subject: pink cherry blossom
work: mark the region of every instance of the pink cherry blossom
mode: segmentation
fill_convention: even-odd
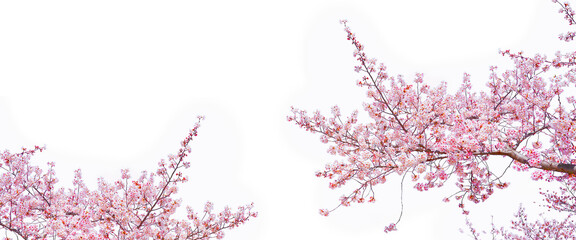
[[[208,202],[200,215],[187,206],[187,219],[175,219],[173,215],[181,204],[181,200],[173,198],[178,190],[178,185],[187,179],[181,171],[191,165],[185,159],[191,149],[189,145],[193,138],[197,136],[200,120],[183,141],[177,154],[168,156],[168,160],[160,160],[157,171],[144,172],[137,178],[132,178],[128,169],[121,169],[121,178],[113,183],[98,178],[98,188],[92,191],[84,184],[80,170],[76,171],[71,189],[56,188],[57,179],[54,169],[55,163],[48,163],[47,171],[32,164],[31,159],[33,155],[46,149],[37,146],[32,149],[23,149],[20,153],[2,152],[0,156],[0,227],[18,237],[25,239],[198,239],[223,238],[225,229],[236,227],[257,216],[256,212],[252,211],[253,205],[240,206],[235,212],[226,206],[220,213],[213,212],[213,203]]]
[[[573,181],[576,170],[576,99],[565,92],[567,88],[576,86],[576,53],[556,53],[553,59],[539,53],[530,57],[521,52],[506,50],[499,52],[513,61],[514,65],[512,69],[502,71],[495,66],[491,67],[486,91],[473,91],[470,74],[464,74],[461,88],[454,94],[448,94],[446,82],[436,86],[429,86],[422,73],[417,73],[413,79],[391,73],[386,66],[367,56],[364,46],[348,26],[348,21],[342,21],[347,37],[353,47],[353,57],[358,61],[353,70],[361,74],[356,83],[367,90],[367,100],[363,105],[363,109],[371,119],[361,123],[356,112],[347,116],[335,105],[330,116],[323,116],[317,110],[312,118],[306,111],[292,107],[288,120],[308,131],[321,135],[322,142],[328,144],[328,153],[345,157],[351,161],[334,161],[315,175],[330,179],[329,187],[333,189],[346,185],[354,185],[353,190],[341,198],[338,207],[364,202],[359,199],[375,198],[374,186],[385,183],[384,179],[398,174],[403,181],[407,174],[414,182],[414,188],[422,192],[442,185],[451,178],[459,189],[444,201],[454,198],[465,215],[469,213],[464,206],[465,201],[476,203],[485,201],[498,189],[506,188],[509,184],[500,179],[505,172],[494,172],[488,159],[494,157],[506,157],[510,167],[519,171],[533,171],[532,176],[534,180],[557,181]],[[555,196],[563,196],[562,199],[569,199],[562,209],[574,206],[573,198],[566,198],[566,193],[576,190],[571,184],[565,191],[551,195],[545,195],[551,206],[562,201]],[[561,6],[560,11],[571,26],[576,24],[571,4],[552,1]],[[560,40],[569,41],[574,40],[575,32],[569,32],[560,36]],[[386,231],[395,230],[398,222],[387,227]],[[521,226],[526,227],[542,226],[535,223]],[[522,218],[524,213],[519,211],[518,217]],[[323,209],[321,215],[329,215]],[[573,229],[567,233],[576,235]],[[561,71],[566,74],[554,74]]]

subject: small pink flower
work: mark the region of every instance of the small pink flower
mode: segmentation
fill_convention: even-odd
[[[129,179],[130,177],[129,173],[129,169],[121,169],[121,179]]]
[[[384,231],[386,233],[393,231],[396,231],[397,229],[395,224],[391,224],[385,228]]]
[[[330,212],[326,209],[320,209],[319,211],[320,215],[324,216],[328,216]]]

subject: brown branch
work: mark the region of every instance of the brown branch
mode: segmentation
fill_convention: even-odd
[[[538,168],[544,170],[574,174],[576,174],[576,165],[574,164],[559,163],[545,160],[543,160],[534,168]],[[476,154],[479,155],[494,155],[507,156],[521,163],[529,165],[529,159],[527,156],[523,155],[515,150],[503,150],[505,151],[500,151],[487,153],[483,154]]]

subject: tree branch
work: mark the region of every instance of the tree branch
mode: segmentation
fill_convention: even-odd
[[[550,161],[542,160],[536,168],[544,170],[567,173],[572,174],[576,174],[576,165],[574,164],[559,163]],[[521,163],[529,165],[529,157],[522,154],[515,150],[506,150],[504,151],[499,151],[490,153],[490,155],[496,155],[507,156]]]

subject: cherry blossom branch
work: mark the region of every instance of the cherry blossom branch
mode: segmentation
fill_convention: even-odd
[[[332,107],[332,117],[324,117],[318,110],[309,116],[306,111],[293,108],[288,120],[312,133],[319,133],[321,142],[329,144],[328,153],[346,158],[327,165],[324,171],[317,172],[316,176],[330,179],[329,188],[338,188],[350,182],[357,184],[355,190],[341,198],[338,206],[331,210],[322,209],[320,213],[325,216],[340,206],[349,206],[351,202],[364,203],[367,196],[373,203],[372,187],[386,182],[386,178],[394,172],[403,175],[410,173],[416,189],[422,191],[441,186],[451,177],[455,177],[460,190],[453,195],[463,209],[463,200],[467,199],[475,203],[484,201],[494,192],[494,188],[505,188],[509,184],[500,180],[510,166],[519,171],[538,169],[531,174],[533,179],[559,179],[563,174],[576,174],[576,113],[576,98],[561,95],[567,87],[576,85],[576,62],[576,53],[563,54],[557,53],[555,59],[549,60],[543,54],[532,57],[524,56],[522,52],[514,54],[508,50],[500,52],[512,58],[515,64],[514,68],[498,74],[497,67],[492,67],[487,92],[473,92],[470,75],[464,74],[462,86],[456,94],[448,94],[445,82],[434,88],[424,83],[423,74],[416,74],[413,82],[409,83],[400,75],[393,77],[388,74],[386,66],[368,58],[361,43],[347,25],[346,21],[342,21],[348,39],[354,47],[354,56],[359,64],[353,69],[363,75],[356,84],[367,89],[369,102],[364,103],[363,107],[371,119],[365,123],[358,123],[357,112],[352,113],[344,122],[338,106]],[[499,175],[493,173],[487,160],[494,156],[506,156],[514,161]],[[563,76],[555,75],[545,79],[548,72],[554,68],[568,71]],[[573,17],[571,8],[564,4],[563,12]],[[549,140],[549,146],[544,148],[541,139]],[[395,230],[395,223],[388,227]]]
[[[542,160],[539,165],[534,167],[539,169],[551,171],[560,172],[571,174],[576,174],[576,165],[572,164],[560,163]],[[505,151],[500,151],[488,153],[488,155],[494,155],[507,156],[523,164],[530,165],[530,158],[514,150],[503,150]]]
[[[200,119],[184,140],[176,156],[170,155],[167,164],[163,159],[159,164],[157,171],[151,173],[143,172],[139,178],[132,181],[128,169],[123,169],[121,179],[111,184],[99,178],[98,189],[92,192],[84,184],[80,170],[76,170],[72,188],[67,190],[62,188],[55,190],[56,180],[53,168],[55,163],[49,163],[49,170],[44,174],[40,168],[30,164],[29,160],[34,153],[44,149],[37,147],[31,150],[25,150],[19,154],[12,154],[6,151],[1,154],[0,171],[0,228],[25,239],[45,239],[49,238],[70,239],[199,239],[221,238],[224,236],[224,230],[236,227],[257,216],[257,212],[252,211],[253,205],[240,206],[235,213],[227,207],[218,214],[212,212],[212,204],[208,203],[204,210],[204,216],[200,219],[189,207],[187,220],[176,220],[172,216],[180,205],[180,200],[171,198],[177,191],[177,185],[188,180],[179,170],[190,167],[190,163],[184,160],[190,151],[189,143],[197,135]],[[158,177],[162,178],[159,182],[154,179]]]
[[[156,206],[165,196],[165,192],[167,188],[173,181],[172,180],[179,169],[185,158],[190,151],[188,144],[192,141],[193,137],[197,136],[197,130],[199,126],[199,121],[194,128],[190,132],[186,139],[182,142],[182,146],[179,150],[178,157],[177,155],[178,160],[172,170],[166,182],[162,187],[159,194],[155,199],[154,202],[146,213],[146,214],[136,228],[139,230],[150,215]],[[180,175],[176,181],[181,180]]]

